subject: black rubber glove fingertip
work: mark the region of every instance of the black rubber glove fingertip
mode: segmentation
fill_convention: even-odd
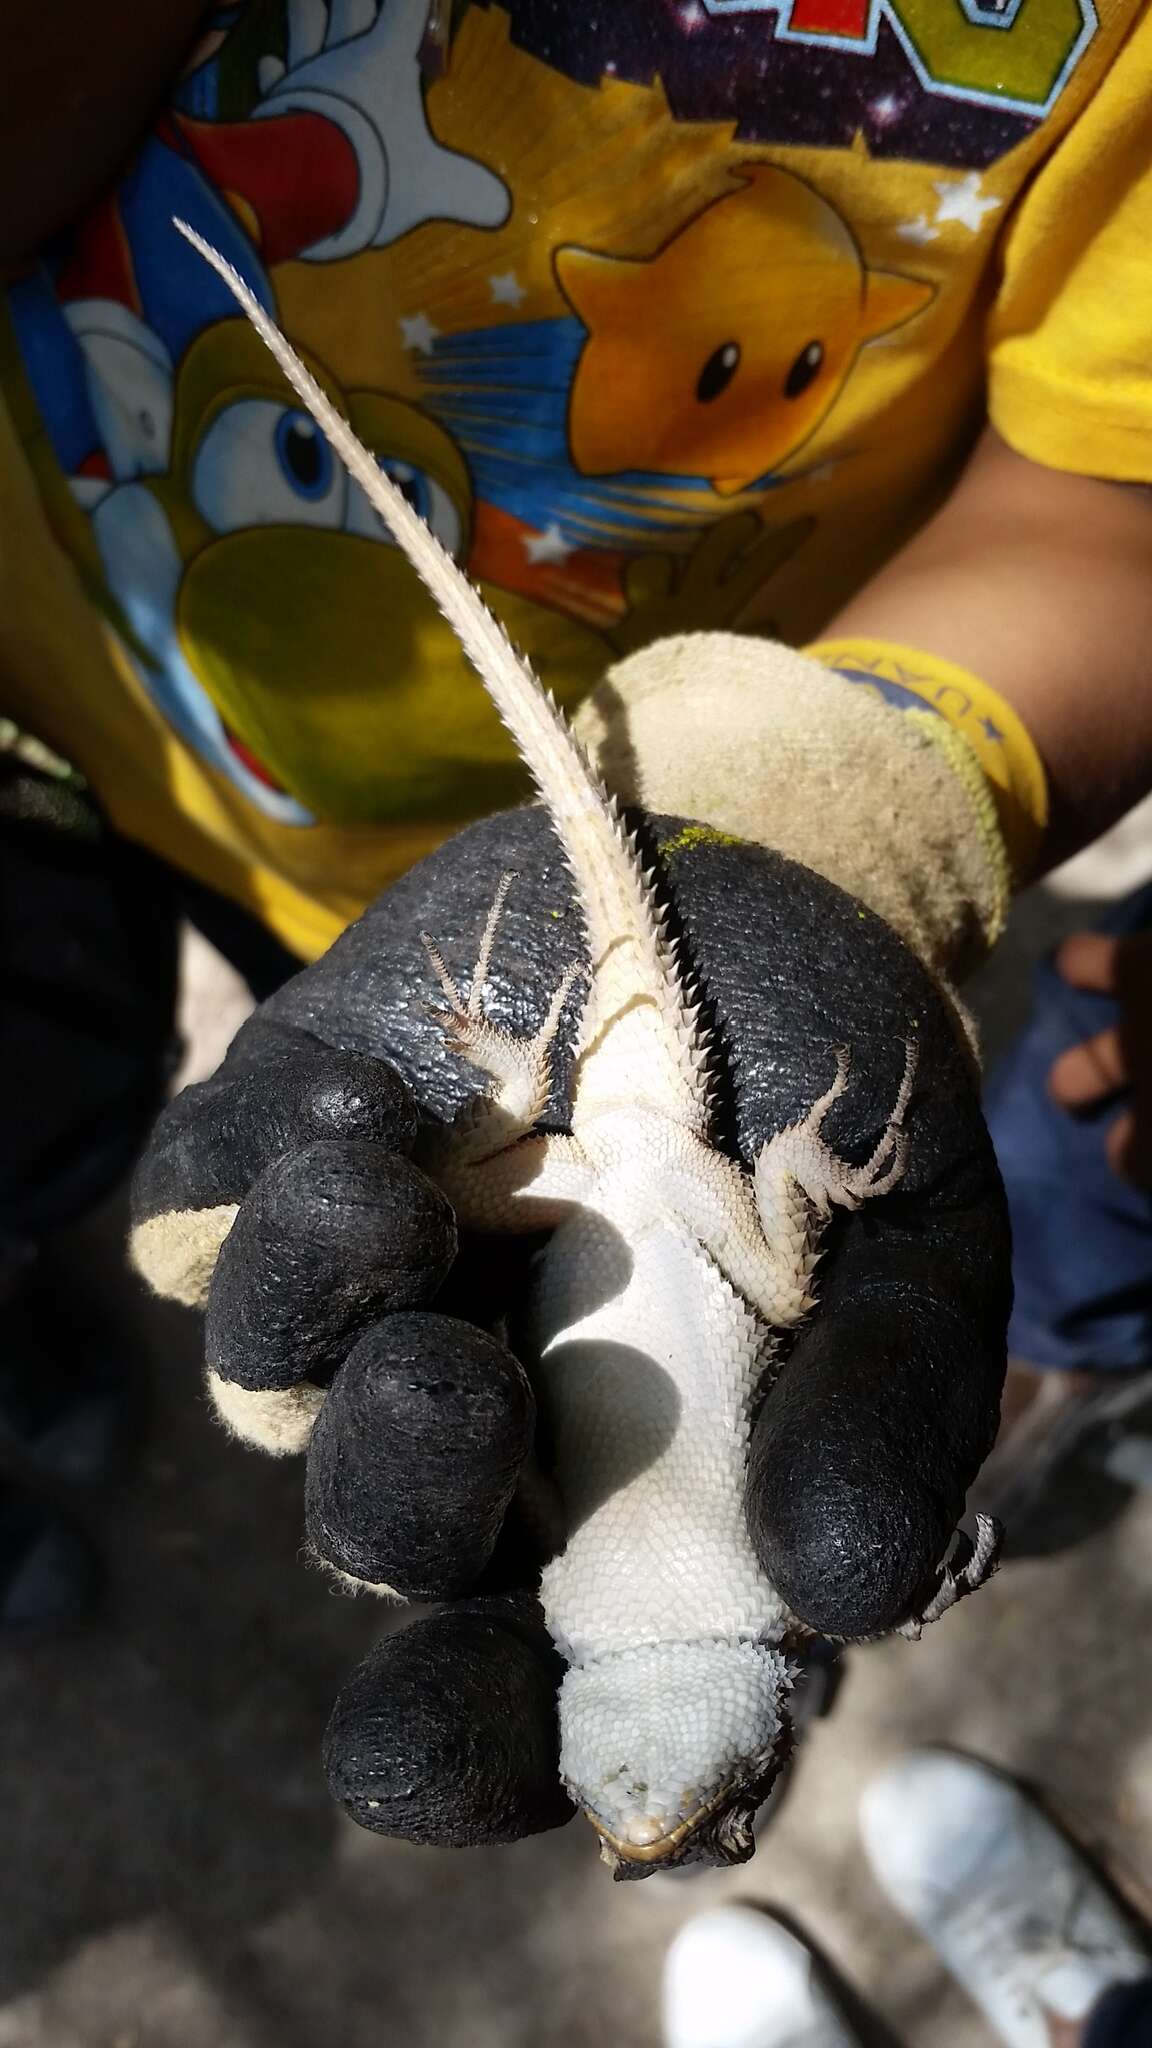
[[[456,1221],[446,1197],[409,1160],[364,1140],[321,1140],[282,1157],[266,1170],[243,1206],[220,1252],[209,1295],[205,1339],[207,1362],[219,1376],[254,1391],[292,1386],[307,1376],[324,1383],[346,1356],[358,1333],[388,1310],[404,1308],[433,1294],[450,1267],[456,1248]]]
[[[505,1626],[482,1612],[447,1610],[382,1641],[353,1674],[339,1695],[324,1738],[323,1764],[332,1795],[352,1819],[369,1830],[430,1846],[461,1847],[504,1844],[563,1825],[574,1811],[559,1781],[556,1700],[560,1664],[541,1624],[534,1631]]]
[[[856,1639],[888,1632],[909,1618],[946,1548],[953,1521],[938,1501],[909,1484],[904,1474],[884,1474],[879,1457],[867,1470],[836,1470],[834,1448],[821,1472],[809,1456],[790,1457],[783,1442],[764,1440],[750,1466],[750,1518],[757,1555],[790,1609],[809,1627],[832,1638]]]
[[[746,1514],[754,1548],[767,1574],[798,1618],[820,1634],[848,1638],[880,1635],[913,1617],[930,1593],[964,1507],[965,1495],[995,1432],[1002,1353],[981,1345],[979,1328],[949,1308],[894,1284],[882,1291],[838,1302],[806,1327],[764,1403],[755,1426],[749,1457]]]
[[[535,1409],[526,1373],[504,1345],[470,1324],[436,1313],[395,1314],[366,1332],[334,1380],[308,1446],[306,1517],[309,1543],[322,1558],[357,1579],[386,1583],[409,1599],[450,1599],[471,1589],[489,1562],[532,1439]]]

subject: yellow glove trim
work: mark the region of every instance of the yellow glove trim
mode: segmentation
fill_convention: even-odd
[[[822,640],[804,650],[847,681],[870,687],[896,709],[916,716],[916,721],[940,745],[972,799],[996,867],[1003,871],[1006,891],[1028,878],[1048,819],[1047,781],[1038,750],[1014,708],[996,691],[970,672],[936,655],[882,640],[846,638]]]

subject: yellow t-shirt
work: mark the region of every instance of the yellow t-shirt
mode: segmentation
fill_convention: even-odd
[[[170,226],[180,213],[227,252],[564,701],[578,699],[616,655],[673,630],[731,626],[807,641],[932,506],[956,471],[985,408],[1011,445],[1039,462],[1114,479],[1152,481],[1152,20],[1132,0],[614,0],[609,7],[557,7],[552,0],[388,0],[339,42],[335,11],[256,0],[207,34],[126,176],[7,296],[0,337],[0,690],[5,708],[78,763],[120,828],[259,912],[292,948],[314,955],[377,890],[460,822],[520,795],[522,779],[479,685],[360,493],[349,485],[217,284]]]

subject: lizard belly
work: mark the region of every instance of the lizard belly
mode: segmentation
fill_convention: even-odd
[[[768,1335],[686,1226],[664,1210],[636,1223],[644,1192],[634,1175],[607,1180],[557,1231],[539,1262],[528,1331],[539,1393],[549,1426],[569,1532],[567,1546],[545,1571],[541,1594],[548,1624],[567,1659],[578,1666],[630,1649],[660,1644],[772,1639],[782,1631],[784,1605],[757,1563],[746,1530],[743,1501],[750,1407]]]

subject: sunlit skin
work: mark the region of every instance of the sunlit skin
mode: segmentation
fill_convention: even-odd
[[[1123,1092],[1131,1097],[1108,1131],[1106,1143],[1109,1160],[1118,1175],[1143,1188],[1152,1187],[1152,931],[1121,937],[1085,932],[1066,939],[1057,956],[1057,969],[1072,987],[1113,996],[1120,1006],[1119,1022],[1067,1050],[1053,1063],[1048,1080],[1051,1097],[1063,1108],[1074,1113],[1093,1109]]]
[[[1050,2038],[1050,2048],[1082,2048],[1084,2037],[1084,2029],[1080,2023],[1053,2016],[1049,2016],[1046,2021]]]

